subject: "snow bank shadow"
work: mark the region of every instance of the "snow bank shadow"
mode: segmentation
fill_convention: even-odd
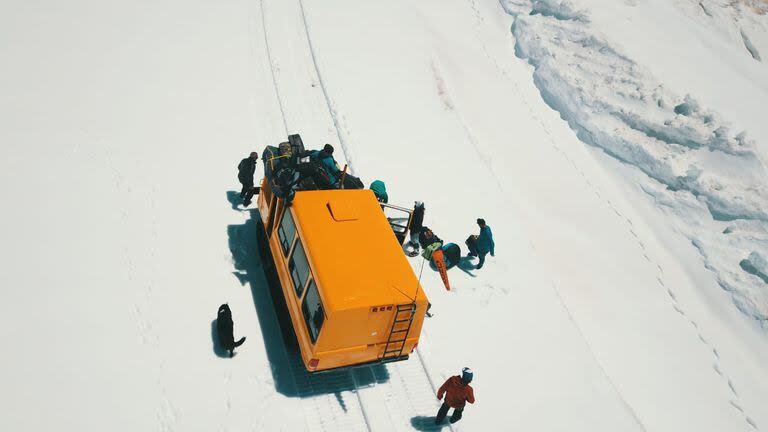
[[[218,357],[223,358],[230,358],[229,353],[223,347],[220,343],[218,336],[217,323],[216,317],[211,323],[211,334],[213,350],[214,354]]]
[[[253,300],[272,373],[276,391],[288,397],[308,397],[334,393],[342,408],[346,412],[346,405],[342,393],[359,388],[389,381],[390,376],[386,366],[380,365],[355,369],[353,374],[352,370],[332,371],[316,374],[308,374],[302,361],[296,337],[278,279],[274,263],[266,247],[267,239],[257,210],[249,210],[250,218],[242,225],[231,225],[227,227],[230,250],[232,254],[235,274],[243,285],[248,284],[251,289]]]
[[[411,425],[415,430],[422,431],[439,431],[446,427],[450,427],[450,423],[446,420],[440,424],[435,424],[435,416],[419,416],[411,418]]]
[[[766,284],[768,284],[768,261],[760,254],[756,252],[752,252],[748,258],[741,261],[739,266],[746,272],[761,279]]]

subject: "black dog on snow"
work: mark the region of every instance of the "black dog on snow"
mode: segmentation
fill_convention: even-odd
[[[218,336],[221,346],[226,350],[230,352],[230,357],[234,356],[234,349],[243,344],[246,339],[244,336],[236,342],[234,341],[233,330],[233,323],[231,311],[228,304],[223,304],[218,308],[217,325]]]

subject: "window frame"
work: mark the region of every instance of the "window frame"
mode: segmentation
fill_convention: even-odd
[[[287,207],[284,212],[276,229],[278,233],[278,238],[283,255],[287,260],[292,254],[293,246],[298,236],[295,220]],[[287,217],[289,219],[293,229],[293,234],[290,240],[286,242],[284,242],[286,235],[283,227]],[[286,248],[286,244],[287,242],[287,250]]]
[[[313,277],[308,279],[304,297],[301,303],[301,310],[306,330],[312,345],[316,345],[322,331],[326,318],[325,310],[318,286]],[[314,292],[316,295],[318,307],[311,318],[317,319],[319,311],[319,325],[316,330],[316,335],[313,331],[314,325],[308,316],[308,312],[307,301],[311,290],[311,286],[314,286]]]
[[[305,248],[298,237],[297,235],[290,252],[287,263],[288,271],[292,282],[294,286],[294,291],[296,295],[297,299],[301,299],[306,291],[307,281],[311,278],[312,274]],[[306,274],[302,277],[295,263],[296,262],[295,258],[296,252],[299,248],[301,249],[305,266]],[[298,276],[300,284],[297,284],[296,278],[294,276],[294,271]]]

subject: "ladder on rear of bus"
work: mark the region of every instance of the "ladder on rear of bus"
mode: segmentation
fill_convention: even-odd
[[[396,305],[395,314],[393,322],[384,350],[382,358],[383,361],[399,359],[402,355],[415,314],[416,310],[416,303]]]

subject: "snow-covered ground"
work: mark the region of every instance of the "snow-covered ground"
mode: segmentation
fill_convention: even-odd
[[[225,3],[167,0],[147,4],[79,0],[0,5],[0,169],[3,212],[0,284],[3,288],[2,430],[441,430],[430,423],[439,405],[433,390],[465,365],[474,368],[477,402],[451,430],[746,431],[768,429],[768,346],[765,323],[768,316],[768,129],[763,113],[768,97],[768,23],[764,3],[679,0],[533,0],[471,0],[360,2],[348,0],[236,0]],[[385,180],[392,203],[426,202],[426,223],[443,239],[461,244],[482,216],[493,229],[498,253],[479,271],[468,265],[451,270],[452,292],[444,291],[438,275],[426,267],[422,281],[436,315],[426,322],[418,353],[407,362],[311,378],[301,369],[274,290],[269,288],[257,254],[255,213],[237,209],[235,166],[241,157],[284,139],[287,133],[301,133],[307,146],[336,145],[338,158],[366,181]],[[212,340],[216,308],[225,301],[233,308],[236,335],[249,338],[232,359],[223,357]],[[423,261],[411,259],[417,273]]]
[[[646,70],[617,50],[595,27],[586,11],[578,10],[569,3],[537,1],[528,6],[511,1],[506,8],[515,18],[513,29],[516,39],[516,53],[536,67],[534,79],[545,101],[559,112],[584,142],[602,148],[605,152],[621,162],[638,168],[652,180],[643,183],[644,190],[678,219],[679,227],[700,251],[707,267],[717,274],[719,283],[733,295],[734,303],[744,312],[768,327],[768,292],[763,281],[752,272],[745,272],[734,257],[753,255],[760,260],[768,243],[768,176],[756,145],[744,131],[732,131],[730,125],[716,112],[703,108],[692,95],[677,96],[659,82]],[[765,86],[762,95],[768,95],[768,77],[764,76],[762,82]]]

